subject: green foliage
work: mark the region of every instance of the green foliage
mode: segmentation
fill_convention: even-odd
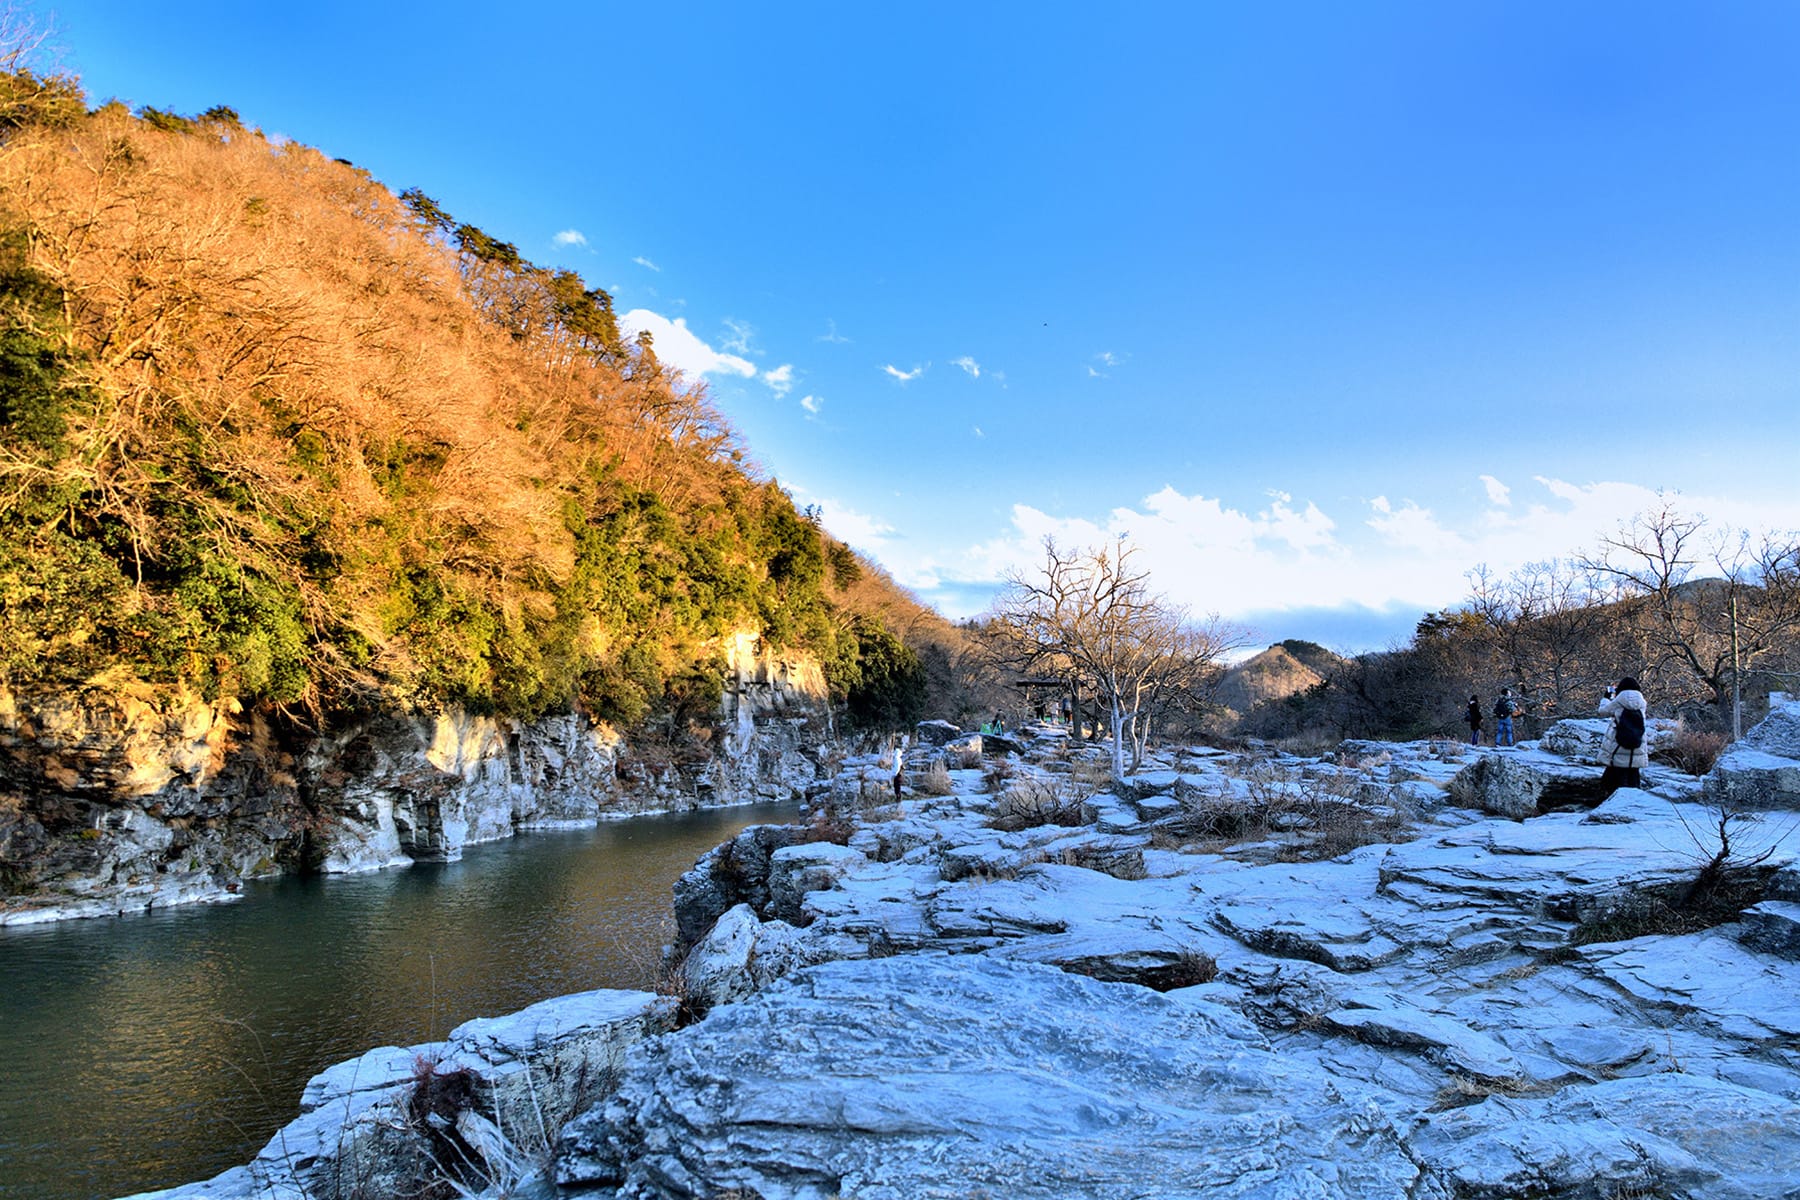
[[[0,144],[19,130],[27,127],[66,128],[78,122],[86,114],[85,97],[76,80],[60,76],[41,76],[27,69],[0,72]]]
[[[863,569],[854,552],[847,545],[833,541],[826,545],[826,556],[833,585],[842,590],[850,587],[863,577]]]
[[[845,686],[847,723],[861,729],[886,730],[905,728],[917,722],[925,712],[928,692],[926,674],[918,655],[885,627],[877,618],[859,617],[850,622],[849,639],[854,645],[854,660],[847,672],[841,656],[833,664]]]
[[[19,440],[42,452],[60,453],[69,405],[89,402],[89,396],[69,383],[70,358],[59,290],[25,264],[24,236],[16,231],[0,236],[0,438]]]
[[[118,655],[129,652],[148,630],[137,616],[129,583],[116,564],[92,542],[71,538],[54,529],[38,533],[9,518],[0,527],[0,674],[15,680],[47,676],[80,679],[98,672]]]
[[[188,135],[196,132],[196,125],[193,119],[179,115],[171,111],[160,110],[149,106],[139,108],[137,115],[144,123],[161,132]]]

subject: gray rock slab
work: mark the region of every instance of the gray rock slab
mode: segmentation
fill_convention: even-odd
[[[1739,939],[1746,947],[1793,962],[1800,962],[1800,902],[1768,900],[1751,907],[1741,914]]]
[[[1434,1196],[1375,1097],[1313,1066],[1278,1057],[1255,1027],[1222,1005],[1126,985],[1100,983],[1051,969],[986,959],[908,958],[822,965],[645,1048],[616,1101],[570,1125],[556,1167],[564,1185],[616,1186],[641,1199],[745,1194],[811,1200],[843,1195],[865,1200],[1105,1198],[1188,1195],[1285,1200],[1354,1196],[1371,1199]]]
[[[1568,1089],[1547,1099],[1492,1097],[1478,1104],[1430,1117],[1411,1140],[1414,1149],[1464,1197],[1680,1196],[1690,1200],[1792,1200],[1800,1194],[1800,1106],[1760,1091],[1685,1074],[1667,1073]]]

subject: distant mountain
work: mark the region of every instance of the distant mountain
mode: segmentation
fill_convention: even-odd
[[[1272,646],[1229,670],[1221,682],[1217,695],[1219,702],[1241,716],[1265,701],[1279,700],[1312,687],[1326,679],[1347,661],[1316,643],[1290,640]]]

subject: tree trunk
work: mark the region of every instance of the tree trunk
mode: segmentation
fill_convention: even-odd
[[[1122,781],[1125,775],[1123,724],[1122,714],[1116,692],[1109,697],[1110,702],[1113,767],[1113,776],[1115,781]]]

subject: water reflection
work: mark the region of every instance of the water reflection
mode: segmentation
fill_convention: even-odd
[[[0,1199],[104,1198],[201,1178],[246,1160],[293,1114],[304,1082],[321,1067],[379,1045],[433,1041],[469,1018],[511,1011],[549,996],[600,987],[652,987],[659,948],[673,935],[669,887],[700,853],[749,824],[793,819],[789,806],[763,806],[617,822],[587,830],[532,835],[470,850],[463,861],[351,878],[292,880],[250,886],[242,903],[0,932]]]

